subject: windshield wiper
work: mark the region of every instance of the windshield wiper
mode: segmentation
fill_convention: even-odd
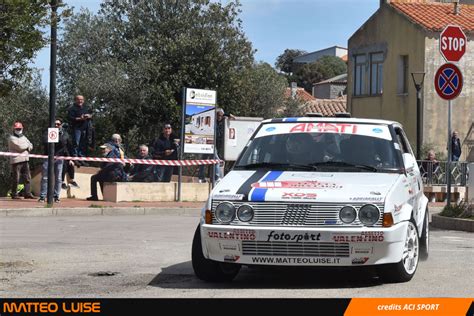
[[[318,168],[317,167],[313,165],[297,164],[284,163],[264,162],[260,162],[262,163],[258,163],[243,165],[238,165],[234,167],[237,168],[247,169],[262,168],[279,168],[277,169],[284,168],[306,170],[315,170]]]
[[[352,167],[360,169],[368,170],[373,172],[377,172],[379,170],[375,167],[367,165],[350,163],[342,161],[330,161],[332,160],[324,162],[319,162],[311,164],[313,166],[319,167],[320,166],[333,166],[338,167],[336,166],[345,167]]]

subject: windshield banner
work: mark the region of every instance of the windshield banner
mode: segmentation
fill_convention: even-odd
[[[289,123],[273,123],[265,124],[259,131],[255,138],[278,134],[299,133],[328,133],[347,134],[360,135],[384,139],[387,140],[392,140],[388,127],[384,125],[368,124],[338,123],[324,122],[293,122]]]

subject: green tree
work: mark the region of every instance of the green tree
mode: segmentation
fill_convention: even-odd
[[[45,0],[38,0],[34,1],[24,0],[3,0],[0,4],[0,95],[5,95],[9,93],[13,87],[21,81],[25,76],[30,74],[30,68],[28,64],[33,58],[35,53],[45,45],[46,41],[40,27],[47,25],[47,21],[49,6],[49,1]]]
[[[347,71],[347,67],[344,61],[338,57],[332,56],[324,56],[320,58],[320,59],[313,63],[304,65],[295,72],[295,75],[298,85],[305,88],[305,90],[311,93],[313,85],[319,82],[333,77],[344,73]]]
[[[285,73],[289,74],[293,72],[293,62],[294,58],[307,54],[307,52],[303,50],[295,49],[285,49],[285,50],[282,54],[278,56],[275,65],[275,67]]]
[[[275,69],[271,67],[268,63],[257,63],[251,68],[242,73],[242,86],[239,90],[240,95],[238,96],[241,101],[241,105],[237,113],[242,116],[260,116],[266,118],[270,118],[276,116],[277,111],[283,106],[284,100],[284,94],[287,86],[287,82],[285,78],[277,73]]]
[[[48,125],[48,97],[41,85],[39,74],[34,73],[33,78],[29,77],[22,79],[17,78],[18,84],[14,86],[9,94],[4,96],[0,96],[0,115],[1,119],[0,140],[0,151],[8,151],[7,137],[12,131],[12,126],[15,121],[22,121],[25,134],[34,146],[33,152],[42,154],[42,134]],[[9,159],[3,156],[0,160],[0,196],[4,196],[9,188],[9,182],[11,184]],[[29,162],[32,170],[42,162],[38,159],[31,159]]]
[[[66,24],[59,52],[60,89],[61,93],[60,103],[63,109],[71,104],[74,94],[82,93],[95,112],[94,119],[99,139],[108,138],[113,131],[123,134],[125,142],[146,143],[158,135],[163,122],[170,122],[176,127],[180,126],[182,86],[217,90],[219,106],[238,114],[241,103],[239,98],[242,72],[251,67],[254,53],[251,44],[244,35],[238,18],[240,3],[232,1],[225,5],[204,0],[190,0],[180,1],[170,0],[126,1],[112,0],[104,3],[98,16],[84,10],[71,18]]]

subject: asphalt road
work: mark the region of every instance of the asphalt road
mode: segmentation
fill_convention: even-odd
[[[421,262],[414,278],[408,283],[382,285],[371,270],[319,269],[265,269],[243,268],[232,284],[210,284],[202,282],[194,276],[191,265],[191,241],[199,218],[192,216],[145,215],[129,216],[31,217],[4,217],[0,219],[0,297],[87,297],[214,298],[291,298],[404,297],[474,297],[474,234],[455,231],[431,230],[431,254],[427,261]]]

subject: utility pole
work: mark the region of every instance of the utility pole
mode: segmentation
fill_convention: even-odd
[[[411,74],[415,87],[417,95],[417,105],[416,128],[416,160],[422,160],[421,154],[421,150],[422,128],[421,130],[422,122],[421,100],[422,94],[421,96],[421,91],[425,75],[425,72],[412,72]]]
[[[58,22],[57,12],[58,0],[51,0],[50,4],[51,8],[51,39],[50,50],[51,48],[50,57],[50,87],[49,110],[49,127],[55,127],[56,105],[56,67],[57,45],[57,20]],[[48,177],[47,200],[48,206],[52,206],[53,202],[54,186],[55,179],[54,172],[54,148],[55,144],[49,141],[48,146]]]

